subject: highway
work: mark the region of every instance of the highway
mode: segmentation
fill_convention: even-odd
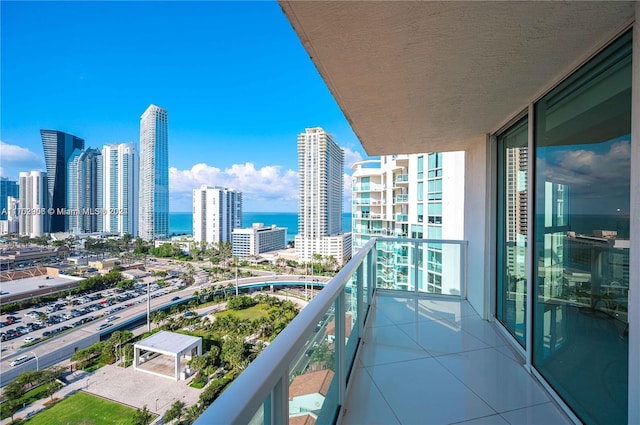
[[[48,367],[66,360],[76,351],[89,346],[119,329],[128,329],[128,325],[146,318],[147,309],[146,294],[93,313],[96,316],[101,315],[97,319],[63,332],[59,335],[22,349],[23,342],[21,337],[10,341],[2,342],[2,348],[0,356],[0,386],[4,386],[25,371],[40,369]],[[151,311],[156,309],[186,302],[197,291],[202,292],[212,286],[217,289],[228,288],[232,291],[236,280],[232,279],[211,284],[207,284],[208,278],[206,271],[198,270],[195,275],[195,283],[187,288],[151,299]],[[274,285],[279,286],[300,286],[306,281],[311,281],[310,276],[296,275],[275,275],[271,273],[266,273],[261,276],[238,279],[238,288],[254,288]],[[119,318],[111,322],[115,325],[101,331],[97,331],[96,327],[106,322],[106,317],[116,314]],[[10,366],[10,362],[22,355],[36,356],[32,360],[17,366]],[[64,325],[64,323],[32,332],[28,336],[41,337],[44,331]],[[330,278],[314,277],[315,285],[323,286]],[[115,313],[106,311],[121,305],[130,305]],[[12,314],[28,320],[23,314],[31,309]],[[141,333],[146,330],[146,326],[142,325],[133,333]],[[170,300],[177,296],[181,298],[175,301]],[[78,319],[72,319],[67,322],[72,322]]]

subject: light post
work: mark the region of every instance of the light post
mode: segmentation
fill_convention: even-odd
[[[150,295],[150,280],[148,280],[147,283],[147,332],[151,332],[150,312],[150,303],[151,298]]]
[[[238,288],[238,269],[237,258],[236,260],[234,256],[235,268],[235,295],[238,296],[239,289]]]
[[[156,408],[155,410],[157,414],[158,411],[158,404],[159,398],[156,398]]]
[[[31,354],[33,354],[36,360],[36,371],[39,371],[39,363],[38,356],[34,353],[36,352],[31,351]]]

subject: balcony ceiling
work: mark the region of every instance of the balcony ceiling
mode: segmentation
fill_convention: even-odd
[[[280,1],[282,8],[368,154],[373,155],[461,150],[484,134],[494,131],[574,67],[598,46],[607,41],[632,21],[634,10],[633,2],[540,2],[482,1],[410,2]]]

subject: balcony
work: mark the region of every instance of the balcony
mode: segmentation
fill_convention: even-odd
[[[376,184],[370,183],[368,184],[357,184],[353,186],[352,191],[357,192],[380,192],[384,190],[385,189],[384,185],[380,184]]]
[[[408,222],[408,215],[406,214],[397,214],[396,217],[396,222],[400,222],[400,223],[404,222]]]
[[[467,277],[466,272],[467,245],[465,241],[380,239],[370,241],[271,344],[201,416],[195,424],[228,423],[275,424],[301,423],[312,418],[317,423],[361,424],[366,423],[404,424],[425,423],[571,423],[522,364],[522,360],[492,324],[482,319],[466,300]],[[377,244],[392,246],[399,243],[414,245],[413,255],[419,255],[419,245],[438,242],[447,258],[443,266],[442,296],[425,293],[418,281],[419,271],[410,266],[407,291],[397,290],[398,284],[376,275]]]
[[[397,187],[399,187],[401,185],[407,185],[409,180],[409,178],[408,174],[399,174],[401,175],[397,175],[394,181],[394,188]]]
[[[397,195],[394,199],[394,204],[401,204],[408,203],[408,197],[410,197],[406,194],[400,194],[402,195]]]

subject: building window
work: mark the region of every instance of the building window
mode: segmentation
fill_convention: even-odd
[[[631,31],[609,46],[535,104],[534,140],[535,144],[535,239],[533,263],[533,364],[581,419],[585,423],[627,423],[628,401],[628,325],[627,304],[629,277],[631,90],[632,76]]]
[[[522,346],[526,346],[525,322],[526,314],[527,254],[527,175],[528,119],[525,117],[504,133],[498,136],[498,218],[497,292],[497,317],[500,321]]]

